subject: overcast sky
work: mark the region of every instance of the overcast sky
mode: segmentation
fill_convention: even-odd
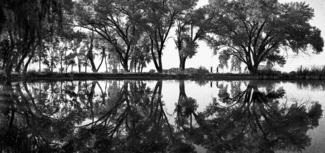
[[[277,68],[280,70],[289,72],[297,69],[300,65],[307,66],[321,66],[325,65],[325,50],[323,53],[315,55],[310,52],[310,55],[301,55],[297,56],[293,54],[288,56],[287,64],[282,68]],[[187,68],[191,67],[196,68],[200,66],[204,66],[210,70],[211,65],[215,69],[219,63],[217,56],[213,56],[212,50],[203,42],[199,42],[198,53],[191,59],[187,60],[186,65]],[[322,35],[323,39],[325,35],[325,0],[305,0],[305,2],[310,5],[310,7],[314,8],[315,12],[315,16],[311,22],[312,25],[322,30]],[[170,38],[167,43],[165,48],[163,52],[163,69],[167,69],[177,67],[179,67],[179,62],[178,53],[175,46],[173,39],[174,38]],[[278,0],[282,3],[289,2],[303,2],[304,0]],[[199,5],[203,5],[208,3],[208,0],[199,0]],[[147,70],[151,69],[155,69],[153,62],[145,69]],[[170,37],[173,36],[174,32],[170,32]]]

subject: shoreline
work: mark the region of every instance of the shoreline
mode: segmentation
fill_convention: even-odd
[[[239,74],[233,74],[229,73],[221,74],[180,74],[182,73],[175,74],[171,74],[149,73],[34,73],[26,75],[26,81],[49,80],[105,80],[103,79],[112,80],[325,80],[325,75],[319,75],[307,76],[276,74],[278,75],[261,75]],[[20,81],[22,77],[18,74],[12,74],[12,81]]]

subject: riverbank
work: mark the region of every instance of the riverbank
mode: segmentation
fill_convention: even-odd
[[[32,80],[30,81],[37,80],[102,80],[106,79],[123,80],[160,80],[158,79],[171,80],[183,79],[192,80],[202,80],[200,79],[209,80],[325,80],[325,75],[311,75],[313,76],[305,75],[305,76],[294,74],[261,74],[257,75],[243,74],[233,74],[229,73],[225,74],[218,73],[212,74],[185,74],[177,73],[179,74],[173,73],[169,74],[151,73],[46,73],[43,72],[39,73],[30,73],[26,75],[27,80]],[[17,74],[13,74],[12,77],[13,80],[20,80],[21,76]]]

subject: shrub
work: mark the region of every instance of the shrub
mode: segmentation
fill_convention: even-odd
[[[199,74],[204,75],[205,74],[209,74],[209,70],[206,68],[202,66],[200,66],[197,71],[196,73]]]
[[[26,76],[28,77],[33,76],[38,74],[39,73],[35,70],[30,70],[26,72]]]
[[[155,73],[155,70],[154,69],[150,69],[149,72],[150,73]]]
[[[112,73],[117,73],[119,71],[116,69],[112,69]]]
[[[321,66],[317,67],[318,66],[314,66],[310,67],[301,67],[297,68],[297,75],[303,76],[307,76],[307,75],[311,76],[316,75],[325,75],[325,66]]]

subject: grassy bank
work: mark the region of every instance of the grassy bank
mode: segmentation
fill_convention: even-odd
[[[170,80],[180,79],[197,80],[203,79],[210,80],[325,80],[325,66],[323,67],[300,68],[296,70],[298,71],[293,71],[289,73],[283,73],[279,71],[275,71],[269,70],[265,71],[261,71],[256,75],[244,74],[222,73],[213,73],[215,74],[207,73],[202,74],[200,73],[196,73],[192,74],[186,73],[125,73],[63,73],[37,72],[33,71],[26,74],[26,78],[29,80],[94,80],[115,79],[119,79],[123,80],[124,79],[155,80],[159,79]],[[14,80],[20,80],[21,76],[17,74],[13,74],[12,76]]]
[[[199,79],[220,80],[233,80],[254,79],[258,79],[257,76],[254,76],[246,74],[203,74],[205,75],[198,74],[171,74],[149,73],[114,73],[116,74],[110,73],[58,73],[35,73],[31,74],[27,74],[26,78],[30,80],[91,80],[112,79],[132,79],[151,80],[164,79],[168,80],[181,79],[192,79],[194,80]]]

